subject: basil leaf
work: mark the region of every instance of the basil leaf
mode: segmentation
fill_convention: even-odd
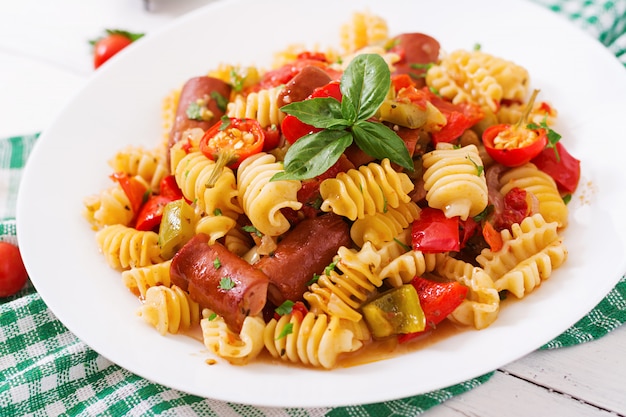
[[[377,159],[389,158],[389,160],[411,171],[414,169],[412,160],[404,141],[391,129],[384,124],[366,121],[361,120],[357,122],[352,128],[355,143],[365,152],[369,155]]]
[[[327,171],[339,158],[345,150],[353,141],[352,135],[348,131],[342,130],[322,130],[322,131],[305,136],[297,140],[289,149],[285,156],[284,165],[284,171],[274,175],[270,180],[300,180],[309,179],[319,175]]]
[[[341,79],[340,85],[340,89],[343,95],[342,101],[346,101],[346,96],[356,112],[356,118],[353,120],[364,120],[373,116],[381,105],[388,93],[391,85],[390,71],[387,64],[381,56],[376,54],[362,54],[353,59],[346,69]],[[342,106],[342,111],[346,111],[348,104]],[[344,114],[344,118],[350,120],[349,114]]]
[[[341,105],[335,98],[329,97],[323,98],[314,98],[292,103],[291,103],[280,108],[283,112],[297,117],[300,121],[318,128],[333,128],[349,126],[349,123],[342,118]]]

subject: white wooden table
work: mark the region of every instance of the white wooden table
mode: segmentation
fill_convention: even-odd
[[[145,11],[143,0],[14,0],[1,0],[0,5],[0,137],[25,134],[45,130],[65,104],[74,96],[93,74],[92,62],[88,40],[99,36],[105,28],[120,28],[138,32],[146,32],[157,29],[183,13],[210,2],[210,0],[151,0],[151,12]],[[499,417],[506,416],[593,416],[626,415],[626,325],[599,340],[570,348],[535,352],[499,369],[487,383],[426,412],[424,417],[465,416]]]

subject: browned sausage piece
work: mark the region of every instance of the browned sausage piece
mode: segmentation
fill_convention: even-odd
[[[420,33],[405,33],[395,37],[393,41],[394,46],[391,50],[399,53],[402,58],[400,62],[394,64],[395,68],[394,74],[410,74],[413,81],[416,82],[418,88],[424,87],[425,83],[424,77],[426,70],[426,64],[436,63],[439,57],[440,45],[438,41],[430,36]]]
[[[192,238],[174,257],[170,268],[171,282],[189,292],[191,298],[203,307],[210,309],[222,317],[230,328],[235,331],[240,331],[244,320],[247,316],[254,316],[260,313],[265,305],[267,299],[268,277],[262,272],[231,252],[219,243],[208,245],[209,236],[205,234],[199,234]]]
[[[230,97],[231,89],[230,85],[219,79],[206,76],[200,76],[188,80],[184,85],[181,91],[175,119],[170,133],[169,144],[170,147],[180,140],[184,131],[193,128],[200,128],[206,130],[218,121],[225,114],[225,109],[221,109],[215,97],[218,95],[222,97],[227,101]],[[203,100],[206,104],[207,109],[214,115],[208,120],[200,120],[190,119],[187,114],[187,110],[190,104],[199,100]]]
[[[305,99],[317,88],[325,85],[332,81],[332,80],[326,71],[316,66],[309,65],[305,67],[293,78],[287,83],[280,93],[277,99],[277,103],[278,107],[295,102],[301,101]]]
[[[268,298],[274,305],[279,306],[286,300],[296,301],[301,300],[309,282],[313,279],[314,274],[321,274],[332,261],[340,246],[350,246],[351,242],[348,225],[340,216],[330,213],[319,217],[306,219],[296,225],[278,245],[273,255],[263,258],[254,265],[265,273],[269,278]]]

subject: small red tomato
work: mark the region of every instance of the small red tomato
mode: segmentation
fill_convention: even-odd
[[[140,33],[133,33],[121,30],[106,30],[106,36],[89,42],[94,46],[94,67],[96,69],[113,56],[136,40],[144,35]]]
[[[21,290],[27,281],[28,275],[25,267],[18,247],[7,242],[0,242],[0,298],[11,296]]]

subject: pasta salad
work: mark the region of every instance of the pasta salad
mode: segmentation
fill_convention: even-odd
[[[568,258],[561,232],[568,225],[568,198],[577,189],[581,163],[567,151],[554,127],[558,111],[531,86],[529,72],[522,66],[480,49],[444,51],[437,39],[420,32],[391,35],[384,18],[359,11],[340,28],[339,49],[315,50],[296,45],[279,52],[270,70],[225,63],[187,81],[163,100],[164,137],[152,149],[130,146],[110,158],[112,186],[84,199],[84,216],[95,231],[97,245],[110,266],[120,272],[124,285],[142,301],[137,314],[163,335],[198,331],[205,346],[218,358],[240,366],[264,356],[304,366],[333,369],[352,352],[367,352],[379,344],[409,345],[429,337],[446,323],[478,331],[493,324],[506,297],[521,299],[537,289]]]

